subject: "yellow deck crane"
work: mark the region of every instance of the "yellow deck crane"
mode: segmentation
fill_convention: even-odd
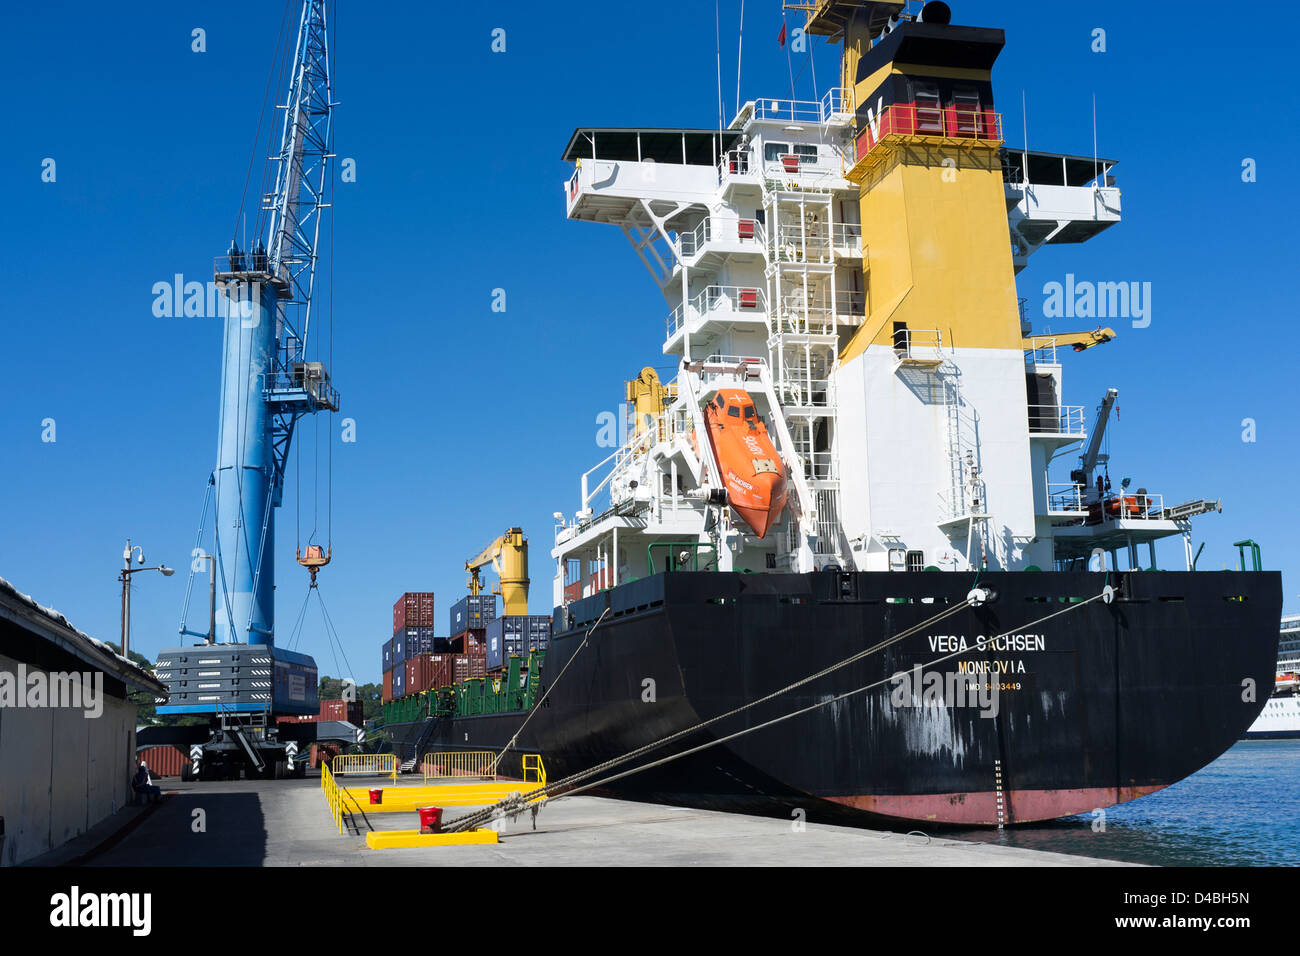
[[[520,616],[528,614],[528,541],[521,528],[511,528],[495,540],[476,557],[466,562],[465,567],[470,576],[468,584],[471,595],[478,596],[482,589],[479,573],[482,566],[491,563],[499,578],[499,586],[495,592],[502,595],[504,607],[503,613],[507,616]]]
[[[1027,336],[1023,339],[1025,351],[1033,351],[1044,347],[1069,346],[1077,352],[1107,343],[1116,337],[1115,329],[1099,327],[1091,331],[1060,333],[1042,333]]]

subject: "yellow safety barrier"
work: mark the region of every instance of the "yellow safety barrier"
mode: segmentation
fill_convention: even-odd
[[[525,754],[522,759],[523,763],[523,782],[535,782],[545,786],[547,780],[546,770],[540,754]],[[532,773],[536,774],[535,778],[529,779]]]
[[[529,803],[538,798],[531,796],[542,789],[542,784],[515,781],[495,782],[467,782],[425,786],[400,786],[383,789],[381,804],[369,803],[369,790],[365,788],[340,788],[342,800],[347,807],[361,806],[367,814],[409,812],[425,806],[489,806],[518,793]]]
[[[424,834],[417,830],[379,831],[368,832],[366,836],[367,847],[371,849],[389,849],[396,848],[459,845],[494,844],[499,843],[499,837],[496,831],[486,828],[481,828],[472,831],[447,833]]]
[[[495,780],[497,776],[497,755],[491,752],[437,752],[424,755],[422,762],[425,780],[446,778],[471,777]]]
[[[326,797],[330,815],[341,835],[343,832],[343,803],[344,793],[336,783],[328,765],[322,765],[321,786]]]
[[[333,775],[362,774],[388,774],[396,782],[400,765],[396,755],[392,754],[349,754],[335,756],[330,764]]]

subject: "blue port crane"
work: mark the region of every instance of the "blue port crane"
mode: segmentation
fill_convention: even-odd
[[[212,719],[206,732],[188,740],[195,774],[202,763],[230,770],[246,766],[263,773],[295,768],[299,741],[275,725],[277,716],[317,712],[317,666],[310,656],[275,646],[275,515],[283,500],[287,467],[296,427],[307,416],[339,410],[339,399],[324,361],[308,361],[320,273],[322,228],[332,196],[333,126],[329,0],[303,0],[295,37],[281,29],[283,62],[288,80],[281,121],[272,120],[267,140],[280,128],[278,149],[271,143],[256,215],[255,242],[241,245],[237,237],[214,263],[214,279],[222,294],[224,328],[216,464],[209,478],[196,545],[201,544],[210,505],[213,515],[212,552],[196,546],[179,633],[204,639],[199,645],[161,650],[156,668],[170,695],[159,714],[208,714]],[[190,630],[186,622],[194,575],[206,560],[212,582],[207,631]],[[311,544],[297,558],[309,570],[313,590],[317,571],[330,561],[332,548]]]
[[[332,109],[326,0],[307,0],[303,4],[291,70],[278,152],[270,158],[275,187],[261,198],[267,238],[250,251],[241,251],[236,240],[216,262],[213,275],[226,301],[217,458],[210,484],[215,507],[214,539],[219,601],[215,640],[220,643],[274,644],[275,510],[282,504],[287,463],[297,423],[305,416],[338,409],[338,396],[323,362],[305,360],[312,324],[322,222],[326,209],[332,153]],[[307,557],[312,574],[329,559],[313,545]]]

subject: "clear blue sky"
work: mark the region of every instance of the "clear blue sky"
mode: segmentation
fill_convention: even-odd
[[[322,573],[322,590],[358,680],[377,680],[394,598],[403,590],[435,590],[439,628],[464,585],[463,560],[514,523],[532,535],[532,610],[549,611],[551,512],[577,508],[578,475],[601,458],[595,416],[618,407],[624,381],[646,364],[660,365],[665,304],[617,229],[564,220],[560,153],[575,125],[712,127],[717,121],[713,8],[705,3],[620,4],[366,5],[342,0],[337,39],[337,154],[357,160],[357,181],[336,188],[334,376],[358,441],[334,446],[333,564]],[[232,234],[281,7],[274,2],[70,4],[54,1],[11,8],[0,41],[0,112],[7,128],[0,156],[0,268],[6,292],[0,363],[0,574],[99,638],[117,639],[120,551],[129,535],[151,560],[185,569],[214,455],[221,330],[216,319],[154,317],[152,286],[178,272],[202,282]],[[1234,538],[1259,539],[1268,568],[1282,568],[1288,606],[1300,607],[1295,268],[1297,116],[1294,31],[1270,26],[1266,3],[1224,23],[1222,4],[1113,7],[954,1],[955,22],[1006,28],[1008,44],[995,73],[995,92],[1016,145],[1026,90],[1031,147],[1090,154],[1092,93],[1097,94],[1100,153],[1119,159],[1125,222],[1086,245],[1043,250],[1020,278],[1021,294],[1041,305],[1043,284],[1064,277],[1152,282],[1154,316],[1149,329],[1121,328],[1114,344],[1067,360],[1067,402],[1093,407],[1107,385],[1121,388],[1111,470],[1172,499],[1222,496],[1225,511],[1195,523],[1204,568],[1235,564]],[[778,2],[746,4],[742,96],[790,95]],[[133,646],[150,656],[174,642],[185,578],[144,574],[134,590]],[[294,563],[294,477],[278,525],[278,622],[283,636],[303,601],[307,576]],[[734,111],[738,1],[723,2],[723,96]],[[315,615],[298,646],[338,674]],[[837,50],[814,45],[821,92],[836,74]],[[811,70],[795,55],[799,95],[812,97]],[[1241,182],[1242,158],[1258,160],[1258,183]],[[192,28],[206,29],[207,53],[190,52]],[[506,29],[506,53],[490,52],[492,28]],[[1092,30],[1107,30],[1107,53],[1091,53]],[[507,290],[506,313],[490,311],[493,288]],[[41,182],[43,158],[57,160],[57,182]],[[1242,419],[1257,421],[1258,441],[1242,442]],[[310,483],[311,438],[302,445],[304,488]],[[56,443],[41,442],[44,418],[56,420]]]

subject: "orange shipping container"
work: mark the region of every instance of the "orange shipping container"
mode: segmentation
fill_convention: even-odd
[[[407,662],[406,685],[407,693],[416,693],[448,685],[452,682],[452,655],[442,654],[421,654]]]
[[[450,638],[451,651],[455,653],[477,653],[481,647],[485,651],[486,645],[484,628],[476,628],[467,630]]]
[[[320,720],[333,721],[346,721],[350,719],[349,714],[356,715],[360,710],[359,702],[350,702],[340,699],[328,699],[320,701],[320,709],[319,716]]]
[[[406,592],[395,602],[393,616],[393,632],[410,627],[434,627],[434,594],[430,592]]]
[[[454,655],[453,676],[454,683],[458,683],[466,679],[486,676],[486,655],[477,653]]]
[[[383,679],[381,695],[381,701],[384,703],[390,702],[393,698],[393,674],[391,670],[383,672]]]
[[[138,752],[136,764],[143,760],[148,767],[151,777],[175,777],[180,775],[183,767],[189,763],[187,755],[175,746],[167,745],[147,748]]]

